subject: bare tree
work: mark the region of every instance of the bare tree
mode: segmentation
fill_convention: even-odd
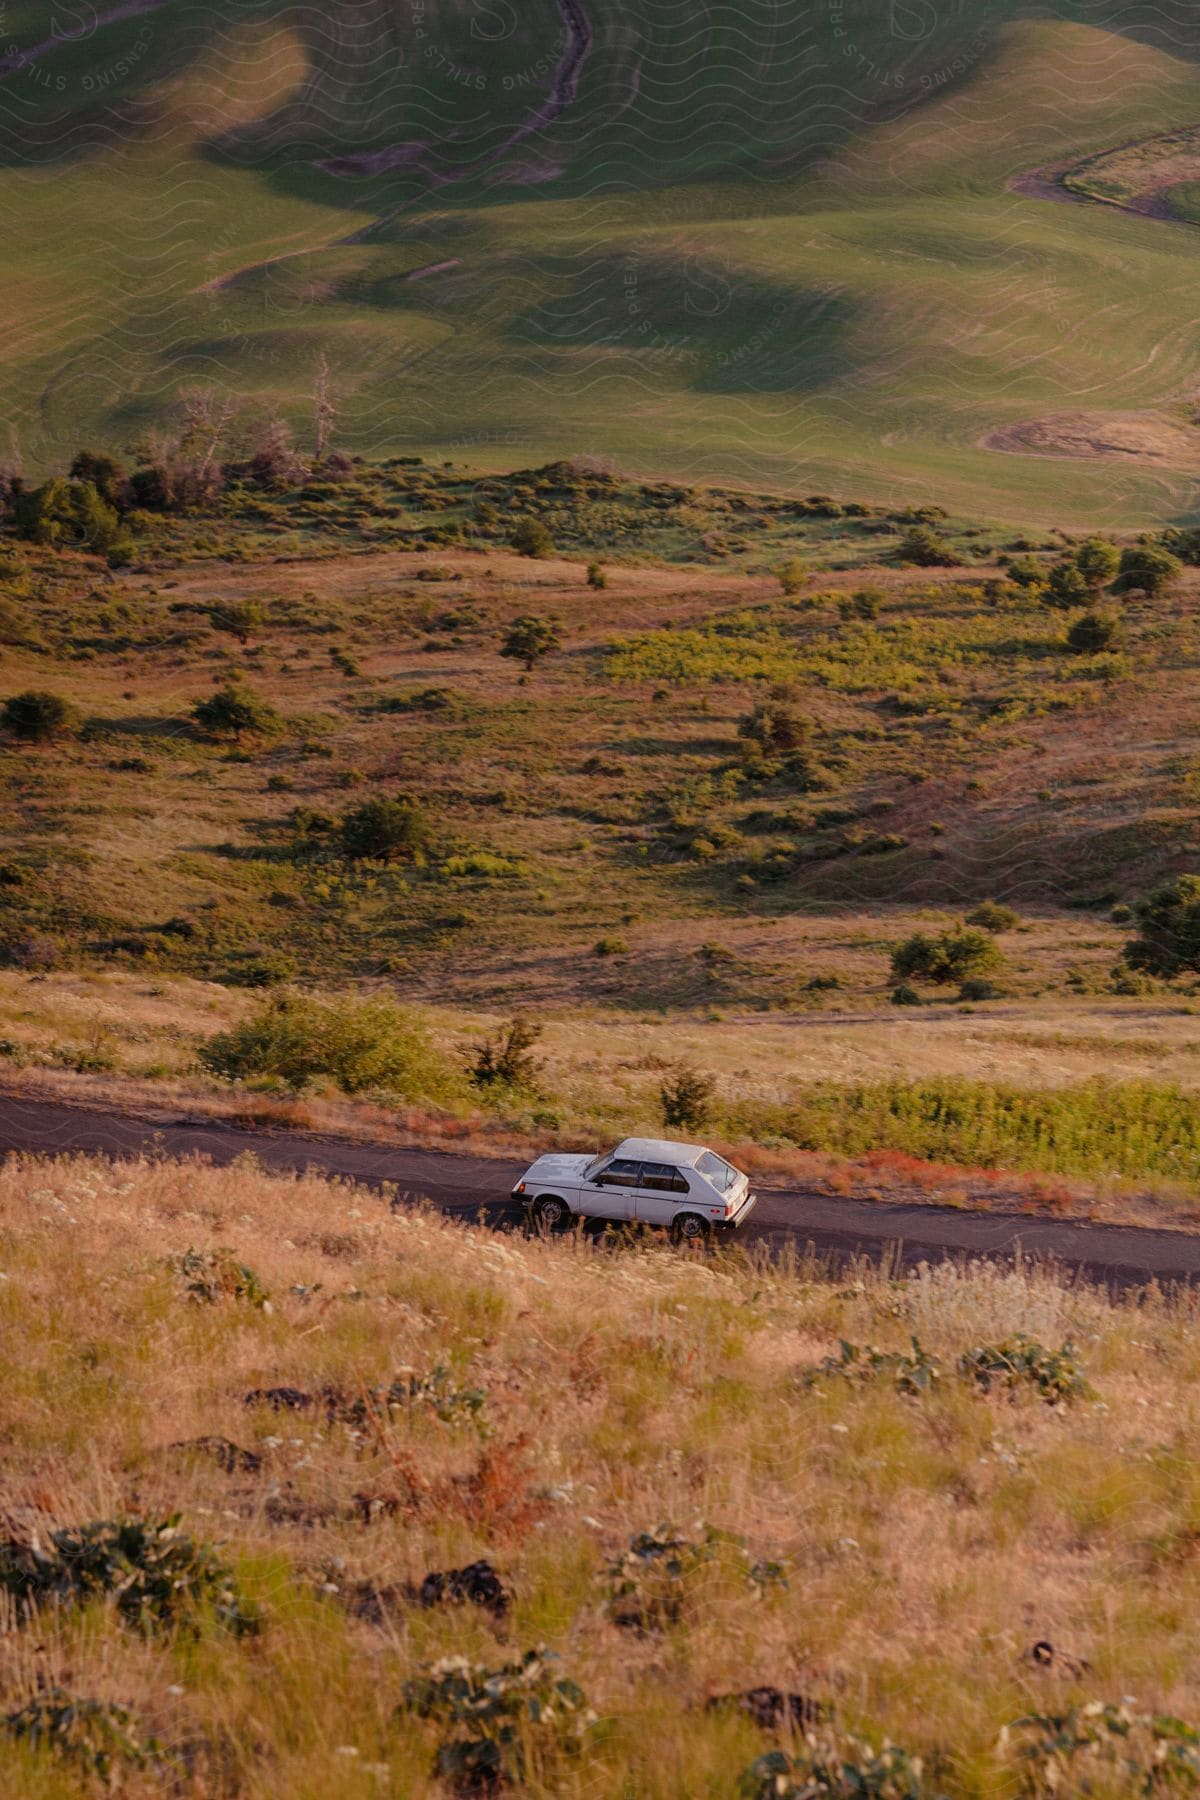
[[[314,421],[314,461],[318,466],[325,461],[337,416],[337,407],[331,379],[331,373],[327,356],[323,351],[317,363],[313,399]]]

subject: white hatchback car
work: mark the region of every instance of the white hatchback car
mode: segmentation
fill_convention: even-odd
[[[514,1188],[513,1197],[523,1203],[531,1220],[545,1230],[560,1229],[576,1219],[594,1218],[668,1228],[674,1242],[700,1242],[715,1233],[724,1235],[740,1227],[756,1205],[757,1195],[749,1191],[749,1177],[705,1146],[652,1139],[630,1138],[601,1155],[550,1153],[537,1158]]]

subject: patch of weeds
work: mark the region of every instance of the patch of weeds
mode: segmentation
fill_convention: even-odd
[[[838,1800],[940,1800],[926,1782],[921,1758],[885,1741],[878,1750],[863,1740],[809,1736],[803,1749],[791,1754],[776,1749],[757,1759],[744,1773],[740,1790],[747,1800],[818,1800],[821,1795]]]
[[[691,1538],[666,1522],[651,1530],[634,1535],[627,1549],[607,1562],[601,1573],[607,1611],[614,1624],[641,1632],[663,1630],[682,1621],[692,1611],[698,1585],[706,1572],[718,1573],[723,1566],[760,1596],[771,1587],[787,1587],[786,1565],[772,1561],[753,1561],[741,1537],[709,1526],[697,1527],[701,1535]]]
[[[3,1717],[3,1727],[9,1738],[39,1752],[44,1750],[114,1788],[120,1785],[125,1768],[147,1769],[165,1760],[162,1748],[154,1738],[141,1738],[130,1711],[122,1706],[70,1693],[54,1685]]]
[[[1012,1395],[1026,1385],[1032,1386],[1043,1400],[1052,1405],[1074,1400],[1095,1398],[1095,1394],[1076,1359],[1074,1346],[1069,1340],[1056,1350],[1051,1350],[1019,1333],[999,1343],[977,1346],[963,1353],[958,1362],[959,1373],[987,1393],[995,1389]]]
[[[580,1754],[596,1719],[579,1684],[557,1673],[554,1653],[540,1647],[527,1651],[520,1661],[493,1668],[458,1657],[443,1659],[417,1678],[404,1683],[402,1710],[437,1723],[443,1729],[435,1761],[435,1774],[457,1788],[480,1790],[544,1779],[556,1759]]]
[[[451,1371],[443,1365],[437,1365],[427,1376],[408,1369],[399,1372],[387,1387],[377,1386],[367,1389],[356,1399],[344,1405],[334,1405],[335,1415],[357,1428],[384,1421],[401,1412],[410,1412],[417,1407],[425,1407],[446,1423],[472,1422],[482,1434],[486,1428],[482,1415],[487,1397],[486,1389],[458,1385]]]
[[[423,1606],[474,1604],[500,1618],[505,1617],[511,1608],[512,1594],[502,1578],[489,1561],[481,1560],[461,1568],[427,1573],[421,1583],[416,1597]]]
[[[1123,1705],[1094,1701],[1060,1714],[1029,1714],[1009,1724],[1001,1733],[1000,1748],[1013,1754],[1020,1765],[1021,1793],[1033,1796],[1109,1791],[1144,1796],[1194,1791],[1200,1784],[1200,1733],[1177,1718],[1166,1715],[1138,1713]]]
[[[890,1380],[898,1393],[916,1396],[929,1392],[940,1379],[940,1365],[938,1359],[929,1355],[914,1335],[911,1355],[901,1352],[887,1353],[868,1345],[861,1347],[845,1340],[839,1340],[840,1354],[828,1356],[815,1368],[805,1374],[805,1386],[812,1387],[824,1379],[839,1378],[861,1385],[879,1378]]]
[[[200,1614],[210,1609],[220,1624],[239,1636],[256,1634],[261,1628],[261,1617],[242,1599],[230,1570],[211,1548],[179,1530],[179,1514],[154,1523],[136,1519],[100,1520],[51,1532],[45,1548],[35,1535],[26,1544],[12,1540],[0,1545],[0,1588],[21,1604],[35,1608],[52,1603],[82,1605],[95,1598],[111,1597],[124,1622],[145,1633],[195,1625]]]
[[[228,1299],[247,1304],[260,1310],[269,1310],[269,1295],[252,1269],[239,1261],[231,1249],[199,1250],[191,1248],[167,1261],[169,1268],[183,1279],[188,1297],[198,1303],[215,1304]]]

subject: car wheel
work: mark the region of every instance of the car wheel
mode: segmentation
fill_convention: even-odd
[[[533,1208],[533,1217],[535,1225],[544,1235],[562,1230],[570,1224],[572,1216],[571,1212],[565,1201],[554,1195],[547,1195],[537,1198]]]
[[[671,1227],[671,1239],[673,1243],[690,1245],[704,1243],[710,1235],[709,1222],[697,1213],[686,1212],[676,1216]]]

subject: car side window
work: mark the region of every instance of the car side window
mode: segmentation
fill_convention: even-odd
[[[677,1169],[668,1165],[647,1164],[642,1165],[642,1187],[654,1191],[669,1191],[686,1193],[689,1191],[686,1177]]]
[[[641,1166],[639,1161],[628,1159],[614,1159],[597,1175],[596,1180],[606,1185],[633,1187],[639,1185]]]

